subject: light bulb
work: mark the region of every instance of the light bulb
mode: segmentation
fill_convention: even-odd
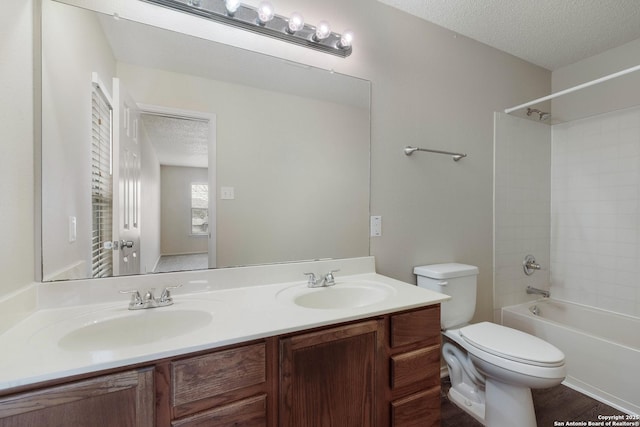
[[[342,35],[339,42],[338,43],[338,47],[344,49],[348,49],[352,44],[354,35],[352,31],[348,30],[345,30]]]
[[[272,20],[275,14],[273,6],[270,2],[266,1],[262,1],[258,6],[257,12],[258,14],[258,20],[260,24],[264,24]]]
[[[291,34],[292,34],[304,28],[304,19],[302,15],[299,13],[295,12],[290,15],[288,22],[287,31],[287,32]]]
[[[228,14],[232,16],[237,10],[241,4],[239,0],[225,0],[225,6]]]
[[[314,40],[319,41],[327,38],[331,33],[331,29],[329,23],[326,21],[320,21],[316,28],[316,30],[314,36]]]

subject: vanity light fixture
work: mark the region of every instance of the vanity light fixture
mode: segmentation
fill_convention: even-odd
[[[239,0],[225,0],[225,7],[229,16],[233,16],[241,4]]]
[[[313,36],[313,40],[317,42],[325,39],[331,35],[331,29],[329,23],[326,21],[320,21],[316,27],[316,28],[315,32]]]
[[[338,46],[342,48],[349,48],[352,44],[353,39],[354,35],[352,31],[350,30],[345,30],[345,31],[342,35],[338,43]]]
[[[325,21],[320,21],[317,26],[306,24],[301,14],[296,12],[287,17],[276,14],[273,5],[267,1],[263,1],[256,7],[243,4],[238,0],[140,0],[150,3],[191,14],[264,35],[344,58],[352,53],[353,32],[347,30],[342,34],[332,32],[329,23]]]
[[[275,14],[273,6],[270,2],[264,1],[259,4],[257,9],[258,19],[258,25],[264,25],[270,21],[274,18]]]
[[[304,28],[304,18],[300,13],[294,12],[289,17],[286,31],[290,34],[294,34],[295,32],[299,31]]]

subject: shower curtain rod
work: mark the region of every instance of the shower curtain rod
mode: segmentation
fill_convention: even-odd
[[[538,103],[553,99],[560,96],[607,81],[630,73],[636,71],[640,70],[640,64],[635,66],[600,78],[560,91],[544,97],[539,98],[529,102],[510,108],[504,110],[505,113],[510,113],[517,110],[534,105]]]

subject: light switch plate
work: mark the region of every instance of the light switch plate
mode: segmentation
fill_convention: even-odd
[[[380,216],[371,216],[370,219],[370,236],[373,237],[377,237],[382,236],[382,217]]]
[[[220,190],[220,198],[223,200],[232,200],[235,198],[234,191],[234,187],[221,187]]]
[[[77,220],[75,216],[69,216],[68,221],[68,239],[69,243],[72,243],[76,241],[77,235]]]

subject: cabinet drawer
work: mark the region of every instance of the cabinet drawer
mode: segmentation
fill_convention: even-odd
[[[390,346],[393,348],[416,343],[423,343],[426,345],[432,345],[439,344],[440,340],[440,305],[435,305],[423,309],[395,315],[391,316]]]
[[[204,427],[213,426],[224,427],[228,426],[257,427],[262,427],[267,426],[267,395],[259,395],[223,406],[180,420],[175,421],[171,423],[171,427]]]
[[[221,351],[214,353],[178,361],[172,363],[172,405],[176,406],[215,396],[235,390],[266,382],[266,350],[264,342],[253,345]]]
[[[426,391],[414,394],[402,399],[397,400],[391,403],[391,427],[419,427],[440,426],[440,388],[437,387]]]
[[[439,346],[424,348],[406,353],[395,355],[391,357],[391,384],[392,390],[413,384],[419,384],[421,388],[429,388],[438,385],[440,381],[440,359]]]

